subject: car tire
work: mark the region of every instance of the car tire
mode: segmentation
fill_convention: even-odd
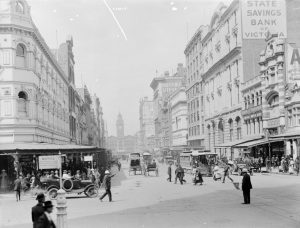
[[[52,189],[48,190],[48,196],[50,200],[55,200],[56,199],[58,194],[57,193],[58,189],[54,188],[50,188]]]
[[[69,179],[65,179],[62,184],[64,190],[67,192],[71,191],[73,188],[73,181]]]
[[[90,188],[89,186],[85,192],[85,195],[91,198],[97,197],[98,195],[98,189],[94,186],[90,186]]]

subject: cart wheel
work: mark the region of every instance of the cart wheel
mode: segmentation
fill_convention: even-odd
[[[87,196],[92,198],[93,197],[97,197],[98,195],[98,189],[94,186],[92,186],[88,188],[85,192],[85,193]]]
[[[50,200],[55,200],[56,199],[58,194],[57,193],[58,189],[54,188],[50,189],[48,192],[48,196]]]

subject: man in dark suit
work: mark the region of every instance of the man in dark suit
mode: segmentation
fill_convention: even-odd
[[[242,181],[242,188],[244,199],[244,203],[242,204],[250,204],[250,191],[252,188],[252,186],[250,176],[247,171],[248,171],[245,167],[242,171],[244,174]]]
[[[36,206],[32,207],[32,216],[33,228],[36,228],[37,222],[39,217],[44,213],[44,209],[43,206],[45,205],[43,205],[45,201],[45,195],[43,193],[39,193],[36,198],[36,199],[38,202],[38,204]]]
[[[56,227],[52,218],[50,214],[51,214],[53,210],[53,206],[51,201],[46,201],[44,204],[44,212],[39,218],[37,222],[37,224],[36,228],[56,228]]]

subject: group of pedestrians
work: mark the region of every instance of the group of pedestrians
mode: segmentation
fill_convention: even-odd
[[[56,227],[54,222],[51,216],[51,214],[53,211],[53,205],[51,201],[45,201],[45,196],[43,193],[39,193],[36,198],[36,200],[39,202],[33,207],[32,208],[32,216],[33,228],[54,228]]]
[[[245,167],[242,171],[243,175],[242,184],[242,188],[244,201],[243,204],[250,204],[250,190],[252,189],[252,185],[250,175],[249,176],[248,171]],[[203,180],[201,172],[200,166],[196,167],[195,165],[193,168],[193,181],[194,185],[198,184],[202,185],[204,181]],[[182,184],[187,181],[183,180],[184,174],[184,170],[179,163],[176,165],[175,174],[175,179],[174,183],[176,184],[177,183],[177,179],[179,179],[180,183]],[[234,184],[234,180],[230,177],[230,173],[231,165],[233,164],[227,163],[224,169],[222,184],[223,183],[225,183],[225,179],[228,178]],[[172,164],[170,163],[168,167],[167,172],[168,176],[167,181],[172,182]]]

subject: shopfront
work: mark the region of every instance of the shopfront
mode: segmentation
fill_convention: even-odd
[[[1,144],[0,157],[1,183],[0,189],[3,191],[11,190],[13,182],[18,175],[36,174],[38,172],[43,170],[39,170],[39,156],[52,155],[62,155],[62,169],[75,173],[77,169],[82,171],[93,168],[106,169],[111,155],[106,149],[88,146],[68,145],[61,145],[41,143],[25,143],[23,144]]]

